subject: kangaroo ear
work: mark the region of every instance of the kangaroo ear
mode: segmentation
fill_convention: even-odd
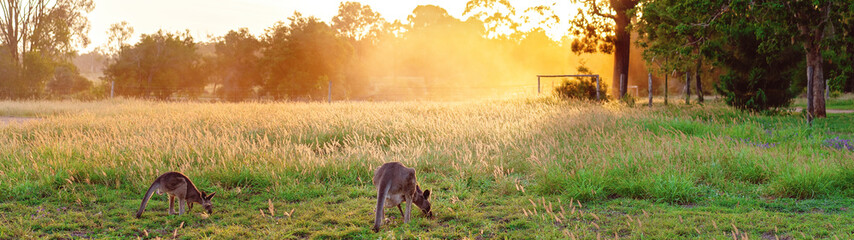
[[[215,191],[214,193],[212,193],[205,198],[209,200],[217,193]]]
[[[430,190],[425,190],[423,193],[423,197],[426,199],[428,199],[431,193]]]

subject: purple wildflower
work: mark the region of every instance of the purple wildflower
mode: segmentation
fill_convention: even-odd
[[[838,150],[845,150],[854,151],[854,141],[848,139],[844,139],[839,137],[829,139],[825,140],[823,145],[829,147],[834,148]]]

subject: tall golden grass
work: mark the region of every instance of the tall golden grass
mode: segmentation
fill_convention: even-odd
[[[16,195],[45,194],[73,183],[101,184],[117,188],[144,189],[154,176],[167,171],[182,171],[201,182],[226,188],[250,186],[275,191],[282,185],[304,182],[340,182],[346,184],[369,184],[373,169],[384,162],[398,161],[419,170],[419,176],[434,184],[450,179],[474,178],[490,182],[489,189],[504,192],[534,190],[546,194],[567,194],[578,199],[620,196],[661,199],[677,202],[690,202],[716,188],[727,192],[727,183],[737,181],[768,186],[767,194],[788,195],[782,176],[796,174],[846,178],[846,172],[833,169],[853,169],[850,152],[825,150],[811,140],[780,143],[777,147],[765,148],[737,142],[734,138],[746,138],[752,141],[779,141],[767,135],[761,124],[750,120],[751,116],[717,104],[684,108],[629,108],[616,104],[599,105],[585,102],[565,102],[552,98],[524,98],[520,99],[461,102],[378,102],[293,103],[177,103],[134,100],[114,100],[90,103],[72,102],[0,102],[0,112],[9,115],[40,116],[41,120],[0,125],[0,188]]]

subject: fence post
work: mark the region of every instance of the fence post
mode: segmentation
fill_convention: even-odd
[[[110,98],[113,98],[114,96],[114,88],[115,82],[113,81],[111,81],[110,94]]]
[[[331,94],[332,82],[330,79],[328,82],[328,102],[331,103]]]
[[[649,102],[649,106],[651,109],[653,102],[653,93],[652,86],[653,86],[652,82],[651,73],[648,73],[648,90]]]
[[[536,77],[538,78],[537,87],[538,87],[537,89],[537,93],[540,94],[541,92],[541,78],[540,76]]]
[[[596,93],[597,101],[601,101],[600,94],[601,90],[600,85],[600,79],[599,75],[596,75]]]

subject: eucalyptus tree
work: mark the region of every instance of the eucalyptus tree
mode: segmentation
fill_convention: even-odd
[[[85,14],[93,10],[94,4],[92,0],[1,0],[0,5],[0,46],[3,52],[0,56],[4,58],[0,67],[5,67],[1,71],[7,73],[0,81],[0,87],[6,90],[0,94],[14,98],[38,96],[43,91],[45,82],[54,76],[53,67],[69,60],[74,53],[76,46],[83,46],[88,44],[89,40],[86,35],[89,29],[89,22]]]
[[[811,80],[812,90],[811,96],[809,113],[815,117],[826,117],[825,102],[826,79],[824,73],[824,50],[835,49],[839,46],[832,41],[832,23],[837,22],[851,11],[853,3],[849,1],[821,0],[791,0],[775,1],[767,0],[762,2],[761,9],[768,18],[764,23],[770,28],[780,32],[789,33],[792,37],[792,41],[802,46],[805,54],[807,70],[807,79]]]
[[[711,38],[715,37],[713,28],[723,14],[729,10],[729,5],[722,0],[649,0],[639,5],[636,11],[640,12],[638,20],[633,26],[639,36],[638,45],[645,49],[643,55],[645,60],[652,65],[654,59],[658,59],[659,71],[686,71],[693,70],[696,86],[698,101],[702,103],[704,101],[702,79],[704,66],[703,62],[704,56],[702,52],[707,48]]]
[[[223,87],[222,91],[216,93],[230,101],[240,101],[251,95],[253,87],[260,86],[262,82],[259,63],[260,63],[260,54],[262,43],[245,28],[242,28],[236,31],[232,30],[222,37],[218,39],[215,44],[215,56],[214,64],[216,68],[214,71]]]
[[[265,34],[261,38],[262,43],[261,54],[261,69],[264,80],[262,86],[264,91],[275,99],[322,99],[329,82],[343,78],[347,60],[351,58],[353,53],[353,48],[347,41],[339,37],[333,28],[315,17],[305,17],[298,13],[289,18],[290,23],[278,22],[272,27],[267,29]]]
[[[632,10],[641,2],[637,0],[572,0],[573,3],[582,4],[574,18],[570,22],[572,27],[570,32],[577,37],[572,44],[572,50],[577,53],[591,53],[600,52],[608,54],[614,54],[614,72],[612,82],[613,86],[619,86],[619,91],[617,96],[621,97],[625,95],[627,90],[627,77],[629,66],[631,42],[631,35],[629,31],[629,27],[634,15]]]
[[[196,52],[196,44],[188,32],[180,33],[169,33],[161,30],[153,34],[143,34],[139,42],[131,46],[123,47],[113,62],[104,71],[104,79],[108,81],[115,81],[115,91],[117,95],[148,98],[167,99],[177,93],[186,96],[193,97],[201,93],[205,84],[204,80],[206,72],[202,69],[200,56]]]

